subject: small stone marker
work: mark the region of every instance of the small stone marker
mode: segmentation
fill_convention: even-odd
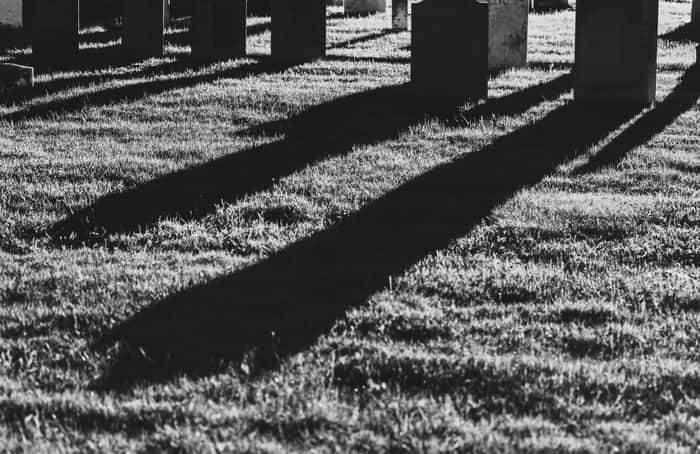
[[[408,0],[392,0],[392,27],[397,30],[408,30],[409,26],[408,19],[409,12],[408,5]]]
[[[246,40],[247,36],[246,21],[247,0],[197,0],[194,5],[191,30],[192,56],[196,58],[207,59],[220,59],[241,57],[246,55]]]
[[[32,0],[32,48],[34,57],[39,60],[48,61],[59,61],[72,60],[77,56],[79,49],[79,0]]]
[[[32,67],[24,66],[16,64],[4,63],[0,63],[0,90],[6,90],[16,88],[34,87],[34,68]]]
[[[271,54],[273,59],[283,62],[295,62],[310,61],[325,56],[326,38],[326,0],[272,0],[271,7]]]
[[[386,0],[344,0],[343,4],[345,14],[351,15],[376,13],[381,12],[385,12],[386,8]]]
[[[21,29],[23,25],[23,6],[24,0],[2,0],[0,3],[0,28]]]
[[[655,102],[657,51],[658,19],[659,4],[657,0],[579,0],[577,4],[576,19],[576,42],[574,80],[575,100],[583,102],[618,104],[647,105]]]
[[[412,89],[416,94],[425,96],[470,99],[487,98],[488,88],[489,18],[489,3],[483,0],[424,0],[412,5],[412,41],[411,74]]]
[[[521,67],[527,65],[528,19],[529,9],[528,0],[489,0],[489,68],[498,69],[513,67]]]
[[[124,7],[124,21],[122,41],[123,48],[128,55],[139,58],[160,57],[164,56],[164,34],[165,0],[125,0]]]

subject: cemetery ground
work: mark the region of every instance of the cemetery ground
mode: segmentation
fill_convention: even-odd
[[[529,67],[492,74],[488,102],[455,104],[415,99],[409,91],[409,33],[387,30],[387,15],[345,18],[331,8],[327,59],[284,67],[263,58],[269,49],[269,18],[250,19],[249,59],[197,64],[187,59],[186,22],[176,22],[168,31],[167,58],[128,62],[115,60],[116,38],[108,29],[82,30],[82,60],[64,68],[37,68],[36,88],[2,95],[0,123],[0,445],[4,451],[299,452],[324,451],[457,452],[691,452],[700,448],[700,107],[700,75],[695,63],[695,43],[687,27],[690,3],[661,4],[657,105],[644,109],[578,107],[572,103],[573,11],[531,16]],[[28,61],[27,50],[18,42],[6,60]]]

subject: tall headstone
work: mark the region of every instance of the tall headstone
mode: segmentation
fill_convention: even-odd
[[[164,34],[165,0],[124,0],[124,21],[122,41],[124,50],[128,55],[141,58],[156,57],[163,57],[165,47]]]
[[[694,24],[696,24],[696,26],[700,27],[700,0],[693,0],[692,6],[691,19]]]
[[[411,81],[414,93],[425,96],[471,99],[487,98],[488,88],[489,17],[489,3],[484,0],[424,0],[412,5],[412,36]]]
[[[527,62],[527,56],[529,0],[489,0],[489,68],[496,69],[525,66]]]
[[[392,27],[397,30],[408,30],[409,25],[408,22],[409,11],[408,6],[408,0],[392,0]]]
[[[77,56],[79,49],[79,21],[80,13],[79,0],[32,0],[32,47],[34,58],[45,61],[64,61],[73,59]]]
[[[344,0],[343,4],[345,14],[353,15],[354,14],[367,14],[372,13],[385,12],[386,8],[386,0]]]
[[[246,21],[247,0],[198,0],[194,5],[191,27],[192,56],[201,59],[221,59],[241,57],[246,55],[246,40],[247,36]]]
[[[271,9],[271,54],[273,59],[282,62],[293,62],[310,61],[325,56],[326,38],[326,0],[272,0]]]
[[[655,102],[656,82],[658,20],[659,5],[658,0],[578,0],[576,15],[576,42],[574,80],[575,99],[582,102],[641,105],[647,105]]]
[[[21,29],[23,25],[23,6],[24,0],[4,0],[0,2],[0,28]]]

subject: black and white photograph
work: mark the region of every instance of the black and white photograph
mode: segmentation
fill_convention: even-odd
[[[156,453],[627,454],[700,454],[700,0],[0,0],[0,453]]]

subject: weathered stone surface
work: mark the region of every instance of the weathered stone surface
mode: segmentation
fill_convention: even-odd
[[[489,67],[495,69],[526,66],[527,61],[528,11],[528,0],[489,0]]]
[[[577,101],[598,103],[646,105],[655,102],[658,22],[658,0],[579,0],[577,3],[575,73],[575,97]]]
[[[35,58],[46,61],[63,61],[72,59],[77,56],[79,48],[79,19],[80,15],[79,0],[34,0],[32,7],[32,47]]]
[[[392,28],[399,30],[407,30],[409,27],[409,15],[408,0],[392,0]]]
[[[273,0],[271,6],[271,24],[272,28],[271,35],[271,53],[274,60],[285,62],[309,61],[325,56],[326,36],[326,0]]]
[[[194,6],[191,29],[192,56],[196,58],[207,59],[233,58],[245,56],[247,32],[246,25],[246,0],[198,0]]]
[[[34,69],[31,67],[7,63],[0,63],[0,90],[6,90],[14,88],[32,87],[34,84]]]
[[[343,4],[345,14],[363,14],[383,12],[386,10],[386,0],[344,0]]]
[[[125,52],[129,55],[141,58],[154,57],[160,57],[164,55],[164,34],[165,0],[125,0],[124,7],[124,23],[122,41]]]
[[[23,6],[24,0],[4,0],[0,2],[0,27],[4,28],[21,29],[23,25]]]
[[[696,24],[700,24],[700,0],[693,0],[692,7],[692,14],[691,12],[692,21]]]
[[[412,40],[411,79],[413,91],[417,94],[427,96],[472,99],[486,98],[488,87],[489,19],[489,5],[487,1],[469,0],[424,0],[412,5]]]

